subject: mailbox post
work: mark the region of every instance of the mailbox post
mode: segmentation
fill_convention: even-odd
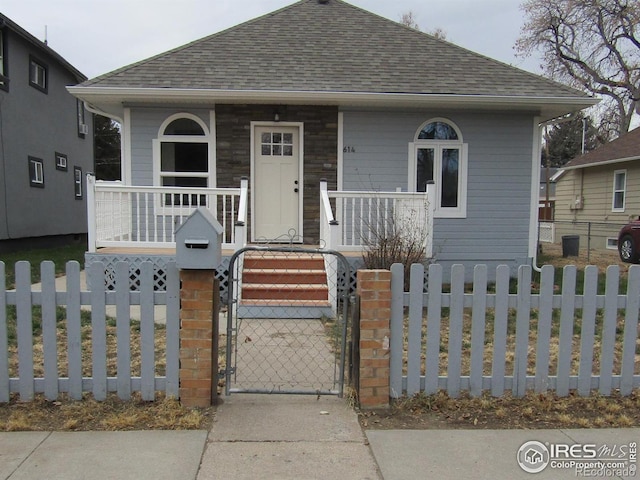
[[[207,209],[201,207],[189,216],[175,231],[176,247],[176,264],[180,270],[181,289],[180,294],[180,400],[182,405],[189,407],[206,407],[217,402],[218,343],[219,305],[219,281],[215,275],[215,269],[220,265],[222,258],[222,226]]]

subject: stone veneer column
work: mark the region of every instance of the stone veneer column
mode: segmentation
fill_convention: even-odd
[[[205,407],[210,406],[217,396],[217,329],[219,294],[219,283],[212,270],[180,270],[181,285],[180,296],[181,305],[180,312],[180,351],[179,390],[181,405],[188,407]]]
[[[390,358],[389,345],[391,301],[391,272],[387,270],[359,270],[357,274],[357,292],[360,303],[360,357],[358,398],[361,408],[388,408],[390,392],[389,378],[390,372]]]

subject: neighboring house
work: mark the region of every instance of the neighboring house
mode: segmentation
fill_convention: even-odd
[[[591,247],[616,249],[618,232],[622,226],[640,215],[640,128],[637,128],[590,152],[575,158],[566,164],[556,186],[556,205],[555,218],[557,222],[556,233],[575,233],[575,229],[585,230],[588,221],[591,225]],[[569,222],[576,222],[576,227],[572,229]]]
[[[124,246],[172,246],[174,225],[182,220],[173,214],[205,202],[222,223],[228,216],[219,195],[208,202],[206,188],[226,189],[235,196],[244,176],[249,178],[247,241],[290,241],[351,251],[358,248],[355,216],[388,212],[395,207],[344,207],[351,201],[340,191],[357,191],[364,197],[390,192],[421,192],[432,179],[433,227],[427,234],[432,257],[444,264],[507,264],[514,268],[530,262],[536,253],[541,123],[594,104],[595,100],[573,89],[469,51],[338,0],[304,0],[264,16],[70,88],[71,93],[97,111],[123,123],[123,187],[96,185],[97,196],[121,199],[106,206],[96,203],[96,233],[89,248]],[[328,217],[324,206],[331,203],[341,230],[330,243],[326,236]],[[232,249],[243,244],[229,225],[225,221],[225,245]],[[330,201],[321,206],[321,181],[327,179]],[[160,194],[150,199],[152,185]]]
[[[540,171],[539,209],[538,219],[541,221],[554,221],[555,195],[556,186],[554,177],[558,171],[558,168],[547,168],[543,167]]]
[[[85,183],[84,175],[93,170],[93,117],[84,110],[83,102],[71,96],[65,87],[84,81],[86,77],[49,47],[0,13],[0,250],[16,245],[12,240],[19,239],[21,247],[27,242],[45,244],[87,232]]]

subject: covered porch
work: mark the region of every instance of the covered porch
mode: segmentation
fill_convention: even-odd
[[[223,256],[230,256],[236,251],[248,245],[249,209],[249,180],[243,177],[238,188],[196,188],[132,186],[114,182],[97,182],[91,174],[87,176],[88,254],[104,253],[128,255],[175,255],[175,230],[199,207],[208,208],[221,225]],[[392,236],[400,236],[411,242],[424,243],[426,257],[432,257],[433,234],[434,188],[428,188],[427,192],[337,191],[328,190],[327,181],[320,180],[320,237],[304,247],[338,251],[351,256],[358,255]],[[266,240],[260,244],[287,244],[286,235],[275,240]]]

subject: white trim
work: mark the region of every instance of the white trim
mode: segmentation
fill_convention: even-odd
[[[158,187],[162,186],[161,156],[162,152],[162,143],[199,143],[207,145],[207,172],[170,172],[171,177],[207,178],[207,188],[216,188],[217,184],[216,174],[215,147],[215,124],[215,111],[209,111],[210,129],[200,117],[188,112],[181,112],[170,115],[163,121],[158,129],[156,138],[152,139],[152,159],[153,185]],[[198,124],[203,129],[203,135],[165,135],[164,132],[169,125],[174,121],[183,118],[191,120]],[[174,212],[180,209],[190,209],[193,207],[181,206],[166,206],[162,204],[159,197],[157,197],[155,208],[161,214],[165,214],[165,212]]]
[[[121,137],[122,137],[121,154],[122,159],[121,172],[121,176],[122,180],[125,185],[132,185],[132,155],[131,148],[132,140],[131,109],[125,106],[122,127],[123,131]]]
[[[449,119],[444,117],[433,117],[422,123],[415,133],[414,138],[414,142],[423,142],[427,141],[431,142],[440,141],[464,143],[464,140],[461,131],[457,125]],[[418,138],[424,127],[432,123],[444,123],[448,125],[454,129],[458,138],[457,140],[426,140]]]
[[[534,116],[532,130],[532,149],[531,166],[532,170],[531,181],[530,218],[529,231],[528,258],[537,258],[538,228],[538,222],[540,195],[539,190],[541,174],[540,162],[542,143],[542,130],[544,126],[540,125],[540,118]]]
[[[464,143],[461,131],[457,125],[449,119],[441,117],[433,117],[422,123],[414,135],[414,141],[408,144],[409,155],[408,164],[408,192],[416,192],[417,162],[417,150],[425,148],[431,148],[435,150],[434,167],[434,203],[434,218],[467,218],[468,153],[468,144]],[[447,148],[454,149],[459,149],[458,192],[458,207],[440,207],[442,195],[442,184],[440,175],[442,170],[442,150]],[[455,130],[458,136],[458,140],[431,140],[417,139],[420,133],[427,124],[437,122],[449,124]]]
[[[255,178],[255,129],[258,127],[298,127],[298,142],[299,158],[298,179],[299,197],[298,220],[299,232],[297,232],[300,239],[304,238],[304,201],[304,181],[304,122],[278,122],[250,121],[250,188],[252,192],[256,192],[255,187],[256,183]],[[255,212],[255,199],[256,195],[251,195],[251,241],[255,241],[255,215],[252,214]]]
[[[344,112],[338,112],[338,119],[337,142],[337,190],[343,190],[344,174],[344,151],[343,153],[344,145]]]
[[[217,188],[217,147],[216,149],[217,141],[216,118],[215,110],[209,110],[209,122],[210,126],[209,137],[210,139],[208,151],[209,165],[209,171],[212,172],[212,176],[210,177],[212,184],[209,186],[212,188]]]
[[[612,197],[611,212],[621,213],[625,212],[626,207],[627,187],[627,170],[625,169],[614,170],[613,174]],[[622,190],[616,190],[616,175],[624,173],[624,185]],[[622,191],[623,195],[623,203],[622,207],[616,208],[615,205],[615,195],[617,191]]]
[[[167,138],[176,141],[192,142],[204,137],[209,139],[209,129],[204,121],[198,116],[188,112],[179,112],[171,115],[164,120],[158,130],[158,134],[157,138],[162,139]],[[183,118],[192,120],[200,126],[203,130],[203,135],[196,135],[192,136],[184,135],[165,135],[164,132],[169,125],[174,121]]]
[[[292,104],[302,102],[323,103],[327,102],[346,105],[393,105],[401,106],[432,105],[436,104],[469,106],[486,105],[498,105],[524,108],[528,107],[569,106],[578,109],[598,104],[599,99],[580,96],[568,97],[544,96],[508,96],[486,95],[398,93],[315,91],[261,90],[230,90],[174,88],[145,88],[81,86],[70,86],[66,89],[73,95],[84,100],[100,98],[110,104],[116,100],[120,102],[139,101],[177,100],[198,102],[203,100],[224,101],[252,101],[258,103],[267,103],[272,102]]]

